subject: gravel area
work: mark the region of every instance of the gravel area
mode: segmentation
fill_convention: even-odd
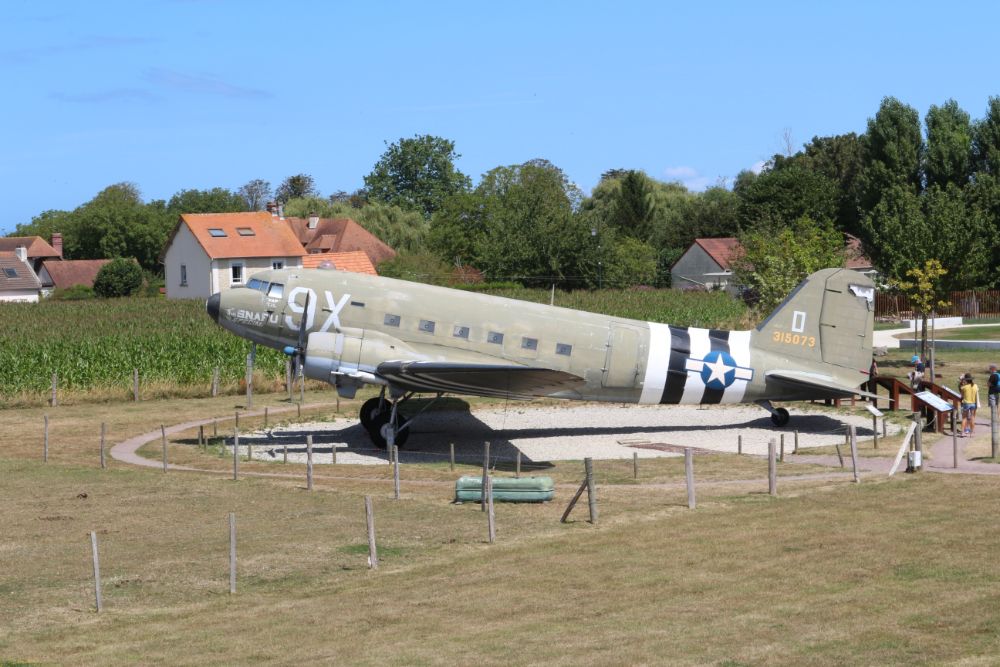
[[[525,465],[544,461],[593,459],[631,459],[635,451],[642,458],[682,455],[675,450],[684,446],[735,454],[738,437],[742,435],[743,453],[766,456],[768,440],[785,434],[787,452],[791,452],[795,430],[799,432],[799,450],[843,442],[846,423],[855,425],[860,439],[871,439],[871,417],[807,411],[792,404],[790,425],[780,429],[773,425],[767,412],[753,405],[713,406],[630,406],[591,404],[566,406],[534,406],[519,404],[510,408],[478,410],[472,413],[446,411],[426,413],[415,421],[410,439],[400,451],[400,463],[449,460],[449,443],[454,443],[457,461],[468,463],[482,461],[483,441],[490,441],[492,460],[513,461],[519,450]],[[334,421],[292,424],[240,436],[240,449],[243,453],[250,444],[254,460],[282,462],[287,447],[288,462],[304,462],[306,457],[305,435],[313,434],[313,459],[316,464],[332,463],[332,449],[336,447],[337,463],[378,465],[389,463],[385,451],[375,449],[358,420],[345,418]],[[900,429],[889,423],[888,432],[893,435]]]

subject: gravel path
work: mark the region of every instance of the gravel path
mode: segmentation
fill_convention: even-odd
[[[766,456],[768,439],[785,435],[786,452],[792,452],[794,430],[799,431],[799,450],[843,442],[845,424],[854,424],[861,439],[871,438],[871,418],[864,416],[849,416],[792,409],[791,423],[781,430],[773,425],[766,411],[755,406],[627,406],[611,405],[533,406],[518,404],[514,408],[478,410],[473,413],[444,411],[425,414],[416,421],[410,439],[400,453],[401,462],[448,460],[450,443],[454,443],[457,460],[481,462],[483,441],[491,441],[491,458],[512,461],[520,450],[523,463],[585,458],[606,459],[631,459],[635,451],[642,458],[680,456],[679,448],[690,447],[721,452],[736,453],[738,437],[742,435],[743,453]],[[336,421],[297,424],[241,435],[241,452],[249,443],[257,460],[282,461],[286,446],[290,463],[305,460],[305,435],[313,434],[315,464],[330,463],[332,447],[337,449],[337,463],[387,464],[386,453],[372,448],[371,442],[357,420],[344,418]],[[899,429],[890,423],[889,429],[893,434]]]

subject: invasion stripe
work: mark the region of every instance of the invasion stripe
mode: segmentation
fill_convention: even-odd
[[[671,340],[670,359],[667,372],[665,385],[660,403],[675,404],[680,402],[684,392],[684,388],[687,378],[685,363],[690,353],[690,337],[686,327],[677,327],[670,325]]]
[[[689,327],[688,332],[690,341],[688,358],[685,362],[685,368],[687,376],[683,395],[680,402],[685,405],[696,405],[701,403],[705,390],[705,383],[701,373],[703,365],[701,361],[711,351],[711,343],[709,339],[709,330],[701,328]]]
[[[711,346],[711,351],[716,351],[729,353],[729,331],[713,329],[709,331],[709,338]],[[721,403],[726,389],[714,389],[706,386],[705,390],[700,403],[707,404],[716,404]]]
[[[722,403],[738,403],[743,401],[749,381],[753,376],[750,348],[751,336],[751,331],[732,331],[729,335],[728,343],[731,355],[738,366],[736,379],[726,390]]]

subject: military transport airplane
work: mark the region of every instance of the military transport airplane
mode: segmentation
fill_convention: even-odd
[[[380,395],[363,403],[359,417],[377,445],[404,444],[415,415],[405,418],[398,408],[417,393],[473,395],[522,399],[537,397],[643,404],[706,404],[754,402],[769,411],[773,422],[781,427],[789,421],[789,412],[771,401],[824,399],[866,395],[858,386],[867,381],[872,351],[874,286],[865,275],[846,269],[824,269],[806,278],[771,315],[752,331],[723,331],[639,321],[381,277],[324,269],[287,269],[258,272],[243,286],[212,295],[207,302],[207,313],[222,327],[250,341],[286,351],[300,364],[306,377],[331,383],[343,397],[353,397],[362,384],[380,385]]]

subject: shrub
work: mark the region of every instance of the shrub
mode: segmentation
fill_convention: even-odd
[[[95,297],[94,289],[85,285],[76,285],[62,289],[54,289],[51,298],[55,300],[71,301],[91,299]]]
[[[143,280],[142,270],[137,262],[132,259],[116,258],[102,267],[98,273],[94,285],[94,291],[98,296],[106,298],[120,297],[132,295],[141,288]]]

